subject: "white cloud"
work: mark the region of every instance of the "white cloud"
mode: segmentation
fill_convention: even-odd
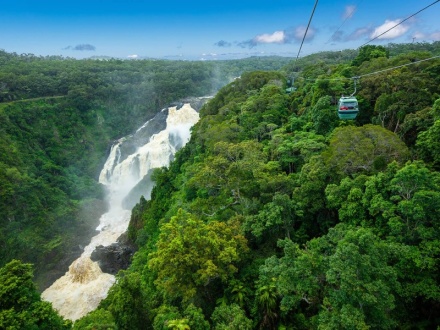
[[[284,31],[275,31],[274,33],[270,34],[262,34],[255,37],[254,40],[257,43],[284,43],[286,39],[286,36]]]
[[[305,26],[299,26],[294,29],[284,30],[279,30],[272,33],[267,33],[258,35],[253,38],[249,40],[240,42],[236,42],[235,44],[243,48],[252,48],[262,44],[288,44],[294,42],[299,42],[303,39],[306,28]],[[306,39],[309,40],[313,39],[316,33],[316,30],[309,26]]]
[[[378,37],[378,39],[394,39],[399,37],[403,35],[408,31],[410,27],[409,25],[401,24],[395,27],[394,26],[398,24],[402,20],[398,19],[396,20],[386,20],[385,23],[375,28],[373,32],[371,33],[370,38],[374,38]],[[390,31],[382,35],[381,34],[388,30],[391,29]]]
[[[133,59],[137,59],[139,56],[135,54],[131,55],[128,55],[127,58]]]
[[[350,5],[346,6],[342,17],[343,17],[344,20],[352,17],[352,16],[356,10],[357,9],[355,5]]]

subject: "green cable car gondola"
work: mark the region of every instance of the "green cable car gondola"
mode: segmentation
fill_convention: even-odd
[[[338,106],[338,115],[340,119],[347,120],[351,120],[356,118],[359,111],[357,99],[353,96],[350,96],[346,97],[342,97],[339,99]]]
[[[346,97],[342,96],[339,100],[338,105],[338,115],[340,119],[347,120],[352,120],[356,118],[358,114],[359,110],[357,98],[353,96],[356,92],[356,83],[359,78],[360,77],[353,77],[354,83],[354,91],[351,95]]]

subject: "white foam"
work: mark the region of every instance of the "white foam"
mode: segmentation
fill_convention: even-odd
[[[121,154],[120,147],[125,139],[120,139],[112,148],[109,156],[100,174],[99,180],[109,188],[109,211],[100,217],[100,225],[96,228],[99,232],[85,248],[81,256],[71,264],[68,272],[42,293],[42,298],[52,303],[62,316],[73,321],[78,319],[97,308],[101,300],[105,298],[109,289],[115,281],[115,276],[102,272],[97,263],[92,261],[90,257],[95,248],[100,245],[107,246],[116,242],[118,237],[126,231],[130,220],[130,211],[122,209],[122,201],[136,184],[153,168],[157,168],[169,165],[169,161],[176,149],[172,142],[176,137],[180,140],[182,145],[186,144],[190,137],[190,128],[199,120],[199,114],[188,104],[178,110],[174,107],[169,109],[166,129],[152,136],[147,144],[138,148],[135,153],[121,161]]]

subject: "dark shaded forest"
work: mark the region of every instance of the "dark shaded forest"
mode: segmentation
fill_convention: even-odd
[[[284,65],[281,69],[241,72],[239,78],[221,88],[201,110],[201,119],[193,128],[190,142],[178,152],[168,168],[157,169],[153,175],[155,186],[150,200],[141,199],[133,210],[128,235],[138,247],[130,268],[118,274],[116,283],[98,309],[72,324],[74,329],[436,329],[440,322],[440,219],[437,211],[440,206],[440,46],[438,42],[430,44],[366,46],[356,51],[318,53]],[[0,115],[11,122],[9,130],[2,129],[2,195],[14,202],[42,196],[31,187],[47,188],[47,198],[38,200],[41,205],[59,205],[54,188],[37,173],[65,173],[72,164],[66,151],[54,153],[62,159],[47,165],[47,172],[23,155],[35,140],[29,138],[24,146],[12,138],[19,134],[25,139],[28,120],[22,113],[13,126],[9,115],[26,103],[16,102],[0,107]],[[83,172],[65,185],[73,190],[66,200],[75,200],[74,192],[78,191],[78,203],[102,201],[102,189],[91,179],[102,159],[97,150],[105,151],[112,132],[112,113],[123,122],[116,104],[100,94],[90,102],[72,97],[88,109],[76,121],[85,125],[81,133],[66,124],[72,135],[71,148],[78,148],[79,139],[91,136],[90,157],[75,163]],[[31,280],[29,265],[14,261],[3,267],[0,274],[13,283],[2,288],[0,323],[8,324],[40,323],[50,328],[72,327],[39,299]],[[33,209],[17,208],[6,202],[1,210],[3,245],[14,252],[16,242],[3,241],[9,227],[12,233],[23,232],[31,222],[36,235],[36,221],[48,221],[47,217],[33,218]],[[343,121],[338,118],[337,103],[340,96],[354,92],[354,77],[358,77],[356,95],[360,111],[355,120]],[[16,180],[28,181],[30,186],[19,193],[4,184]],[[37,109],[38,102],[58,104],[71,98],[67,97],[29,101]],[[50,232],[57,229],[68,217],[55,213]],[[100,123],[101,130],[89,132],[91,117]],[[41,235],[39,243],[56,245],[58,241]],[[199,89],[182,96],[205,95],[211,90]],[[123,127],[128,131],[136,125],[126,120]],[[41,156],[51,148],[39,145]],[[31,97],[61,96],[56,92],[51,95],[27,95]],[[11,297],[26,297],[18,305]],[[19,257],[10,252],[3,260]],[[293,92],[285,92],[293,80]],[[57,117],[68,114],[66,106]],[[156,102],[171,102],[163,96]],[[45,313],[25,314],[44,309]],[[192,67],[198,63],[179,63]],[[55,133],[43,129],[55,139]],[[98,93],[99,84],[92,91]]]

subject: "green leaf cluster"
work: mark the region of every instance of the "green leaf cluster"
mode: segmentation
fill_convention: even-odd
[[[52,307],[50,303],[41,300],[41,298],[32,280],[33,274],[32,266],[29,264],[24,264],[17,260],[13,260],[0,269],[0,328],[5,329],[17,330],[22,329],[70,329],[72,324],[68,321],[64,321]]]

